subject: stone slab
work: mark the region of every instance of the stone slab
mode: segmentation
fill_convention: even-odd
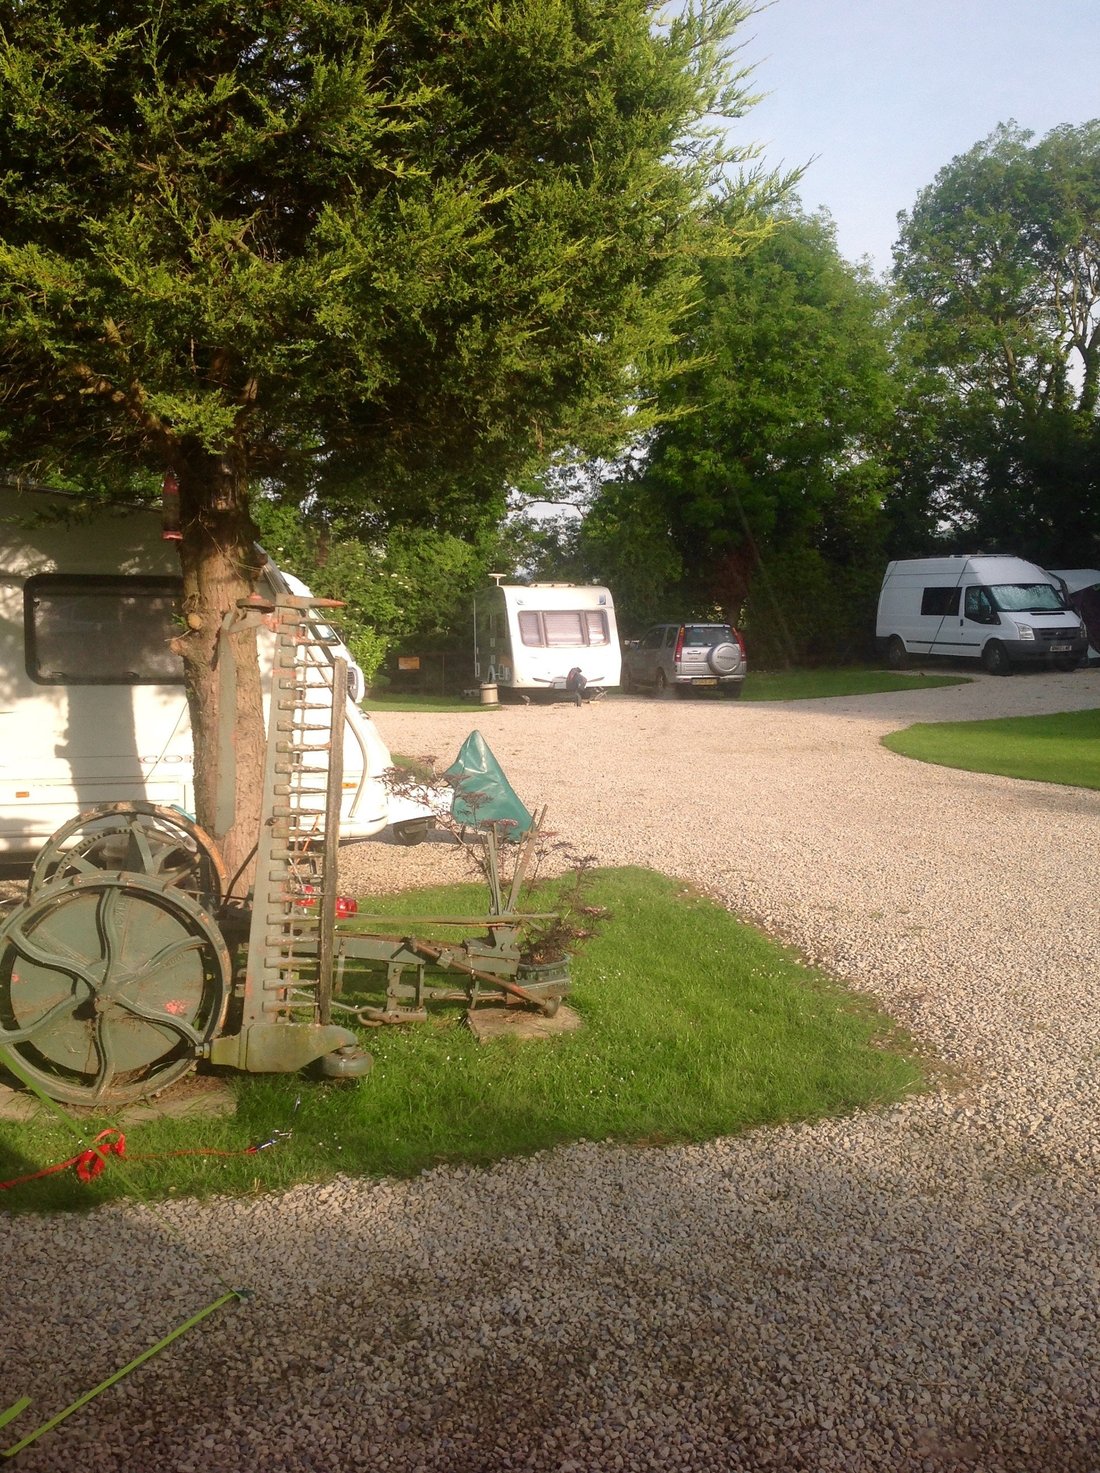
[[[578,1030],[582,1024],[581,1016],[567,1004],[561,1004],[553,1017],[547,1017],[531,1008],[518,1006],[480,1006],[467,1012],[467,1020],[470,1028],[479,1042],[487,1042],[497,1038],[508,1037],[530,1040],[545,1039]]]

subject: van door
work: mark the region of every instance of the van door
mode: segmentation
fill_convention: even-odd
[[[978,659],[990,635],[990,628],[999,626],[1000,619],[989,590],[980,584],[965,587],[962,614],[959,621],[959,655]]]

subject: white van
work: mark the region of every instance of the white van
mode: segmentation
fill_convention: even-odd
[[[620,684],[621,657],[613,599],[606,587],[536,582],[530,585],[499,584],[477,600],[474,624],[474,676],[482,683],[495,684],[505,697],[510,692],[554,698],[567,694],[570,671],[579,670],[589,693]]]
[[[1087,639],[1082,621],[1067,605],[1054,578],[1038,566],[1013,556],[978,555],[901,560],[888,563],[880,594],[876,627],[876,646],[893,668],[902,668],[910,655],[935,655],[979,660],[988,672],[1008,676],[1016,663],[1052,662],[1059,669],[1075,669],[1086,653]]]
[[[163,540],[158,512],[147,508],[103,509],[89,516],[87,501],[65,493],[0,485],[0,855],[21,859],[36,852],[59,827],[79,812],[103,803],[142,800],[194,814],[193,751],[181,660],[168,647],[179,628],[180,571],[174,546]],[[393,760],[369,717],[349,699],[346,722],[341,839],[362,839],[393,823],[395,836],[410,840],[427,832],[430,811],[407,799],[389,795],[381,777]],[[268,563],[260,591],[308,594],[305,585]],[[333,634],[334,653],[350,661],[349,690],[362,694],[362,675]]]

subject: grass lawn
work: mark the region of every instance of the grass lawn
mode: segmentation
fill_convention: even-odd
[[[473,713],[484,708],[479,702],[442,695],[399,695],[369,692],[362,700],[363,707],[370,713],[381,711],[408,711],[439,712],[467,711]]]
[[[788,701],[922,689],[967,683],[967,676],[908,674],[863,667],[836,668],[750,673],[745,682],[741,699],[748,701]],[[388,696],[371,694],[363,702],[369,711],[476,711],[482,709],[476,702],[427,696]]]
[[[882,739],[885,746],[897,753],[923,761],[973,771],[1095,789],[1100,787],[1100,709],[1059,714],[958,723],[916,724]]]
[[[901,674],[874,668],[843,667],[816,669],[749,673],[745,681],[742,699],[746,701],[786,701],[925,689],[968,683],[965,676],[929,676],[922,674]]]
[[[238,1098],[236,1117],[139,1122],[126,1129],[128,1158],[111,1160],[98,1180],[83,1186],[71,1170],[3,1193],[6,1208],[41,1210],[87,1206],[117,1198],[246,1193],[347,1175],[410,1174],[440,1163],[485,1163],[579,1139],[650,1143],[700,1140],[777,1122],[811,1119],[886,1104],[925,1084],[925,1069],[911,1044],[884,1015],[713,903],[651,870],[594,870],[583,901],[607,908],[607,918],[574,958],[571,1003],[583,1017],[583,1028],[547,1041],[478,1043],[463,1025],[461,1005],[440,1005],[430,1023],[366,1031],[376,1067],[362,1081],[329,1083],[293,1076],[227,1075]],[[26,1124],[0,1123],[0,1180],[73,1156],[109,1121],[84,1118],[72,1129],[51,1116]],[[370,909],[398,915],[480,913],[485,890],[473,885],[369,900]],[[138,1157],[204,1149],[239,1152],[281,1130],[290,1134],[277,1145],[255,1155]],[[543,909],[552,898],[544,889],[533,903]]]

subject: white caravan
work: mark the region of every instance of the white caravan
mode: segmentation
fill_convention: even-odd
[[[579,670],[589,692],[620,684],[621,655],[612,596],[605,587],[544,583],[528,585],[499,584],[478,599],[475,615],[474,675],[477,680],[497,686],[501,694],[560,696],[567,693],[570,671]]]
[[[35,853],[60,826],[79,812],[103,803],[142,800],[194,814],[193,752],[181,659],[168,648],[179,627],[180,572],[173,544],[163,541],[159,515],[152,509],[101,510],[89,516],[86,502],[65,493],[0,486],[0,853],[12,859]],[[426,832],[430,815],[422,806],[388,794],[382,776],[393,760],[369,717],[349,699],[345,739],[341,839],[362,839],[393,823],[396,837],[412,840]],[[306,587],[268,562],[260,591],[308,594]],[[349,691],[362,694],[362,675],[333,634],[334,653],[350,661]]]
[[[894,668],[902,668],[910,655],[937,655],[979,660],[990,673],[1008,675],[1016,663],[1052,662],[1060,669],[1075,669],[1086,653],[1087,639],[1081,619],[1067,606],[1054,578],[1036,565],[1012,556],[975,555],[893,561],[888,564],[880,593],[876,629],[876,645]]]

